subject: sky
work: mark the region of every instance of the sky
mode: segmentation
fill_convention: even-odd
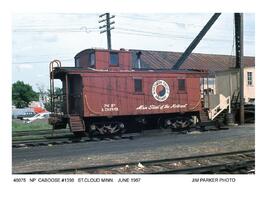
[[[62,66],[74,66],[74,57],[78,52],[88,48],[107,48],[107,44],[106,33],[100,34],[99,26],[103,23],[98,23],[100,14],[88,13],[14,13],[12,19],[12,83],[21,80],[33,86],[35,91],[40,87],[47,89],[49,85],[49,62],[57,58],[62,62]],[[112,49],[118,49],[122,48],[129,49],[136,49],[183,52],[197,35],[213,14],[209,13],[110,13],[116,17],[113,20],[115,29],[112,30]],[[223,13],[208,32],[200,43],[193,52],[201,53],[234,55],[234,24],[233,13]],[[255,15],[252,13],[244,13],[244,56],[255,56]],[[60,86],[60,82],[56,85]]]

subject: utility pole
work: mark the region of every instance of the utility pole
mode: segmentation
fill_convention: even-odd
[[[245,117],[244,116],[244,78],[243,59],[243,13],[236,13],[234,14],[235,24],[235,34],[236,52],[236,63],[235,68],[238,69],[239,69],[240,73],[240,97],[240,124],[244,124]]]
[[[111,50],[112,49],[111,44],[111,33],[110,31],[115,28],[110,26],[113,24],[115,24],[115,22],[110,22],[110,19],[114,18],[116,16],[114,15],[113,15],[110,17],[110,13],[105,13],[101,15],[100,14],[99,18],[103,18],[101,17],[106,16],[105,19],[100,20],[99,23],[106,22],[105,24],[99,27],[99,29],[107,28],[104,30],[100,31],[100,35],[101,34],[105,32],[107,32],[107,42],[108,50]]]

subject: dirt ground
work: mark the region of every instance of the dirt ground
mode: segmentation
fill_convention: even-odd
[[[226,152],[250,149],[255,149],[255,124],[250,124],[245,126],[233,127],[228,130],[213,131],[205,132],[196,132],[189,134],[184,134],[172,133],[164,134],[157,131],[155,134],[143,135],[136,137],[133,140],[127,139],[70,144],[44,147],[20,148],[15,148],[12,153],[13,159],[12,173],[68,168],[81,167],[95,165],[116,163],[135,162],[140,162],[145,160],[149,160],[169,158],[189,156],[210,153]]]

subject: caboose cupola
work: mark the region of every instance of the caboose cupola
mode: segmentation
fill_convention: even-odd
[[[90,68],[106,70],[113,71],[124,70],[130,70],[131,68],[131,53],[128,51],[124,49],[117,50],[95,49],[87,49],[78,53],[75,57],[75,67],[79,67],[84,69],[88,69]]]

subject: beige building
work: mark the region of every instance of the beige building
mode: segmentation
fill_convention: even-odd
[[[255,67],[251,67],[247,68],[244,68],[244,94],[245,102],[255,102]]]
[[[239,93],[240,85],[240,81],[239,76],[240,72],[239,69],[229,69],[231,70],[227,70],[216,72],[215,73],[215,94],[222,94],[226,97],[230,96],[232,100],[234,98],[232,97],[237,97]],[[244,69],[244,97],[245,103],[250,103],[255,101],[255,67],[247,67],[245,68]]]

